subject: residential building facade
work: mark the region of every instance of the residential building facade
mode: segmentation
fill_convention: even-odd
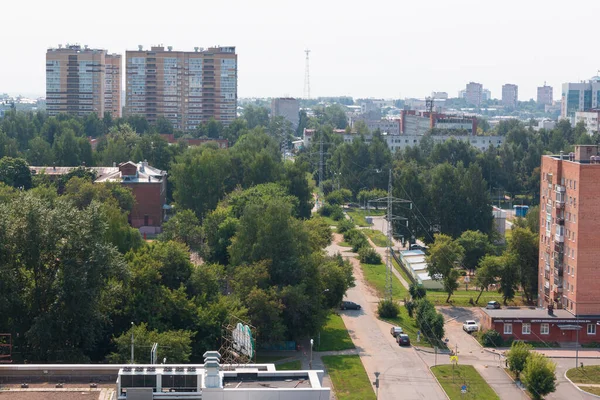
[[[553,89],[551,86],[547,86],[544,82],[544,86],[540,87],[537,88],[537,104],[552,105],[553,103]]]
[[[122,82],[122,56],[119,54],[106,54],[105,59],[105,91],[104,96],[105,112],[110,112],[113,118],[120,118],[122,115],[121,92]]]
[[[410,110],[401,110],[400,115],[400,135],[423,135],[429,133],[431,129],[450,131],[463,131],[470,135],[475,135],[477,132],[477,118],[460,115],[451,115],[433,112]]]
[[[56,48],[49,48],[46,53],[46,93],[47,111],[50,116],[54,116],[63,113],[84,117],[94,112],[102,119],[105,109],[105,74],[106,50],[100,49],[91,49],[85,46],[67,44],[64,48],[61,44]]]
[[[173,51],[172,47],[154,46],[148,51],[139,46],[138,51],[126,51],[126,115],[142,115],[151,123],[155,123],[158,117],[162,116],[171,122],[174,128],[187,131],[196,129],[197,126],[213,118],[226,126],[237,117],[237,57],[234,47],[217,47],[205,49],[196,47],[194,51]]]
[[[291,123],[292,128],[295,130],[298,128],[299,120],[299,115],[300,109],[298,100],[293,98],[276,98],[272,99],[271,106],[271,117],[275,117],[280,116],[284,118]]]
[[[518,103],[518,86],[513,84],[506,84],[502,86],[502,103],[504,107],[516,108]]]
[[[586,128],[588,134],[592,135],[600,131],[600,126],[599,122],[600,118],[600,109],[595,110],[591,110],[586,112],[576,112],[575,116],[575,120],[576,124],[580,122],[583,122]]]
[[[600,76],[596,76],[587,81],[576,83],[564,83],[562,87],[561,118],[570,119],[573,125],[575,122],[575,116],[576,112],[589,111],[595,109],[600,109]]]
[[[479,83],[473,82],[469,82],[466,86],[464,98],[466,99],[467,103],[477,106],[480,106],[483,99],[483,85]]]

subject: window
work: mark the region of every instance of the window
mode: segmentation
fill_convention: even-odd
[[[504,323],[504,334],[512,334],[512,323]]]
[[[542,323],[540,327],[540,334],[548,335],[549,333],[549,324],[547,323]]]
[[[587,327],[587,334],[590,335],[595,335],[596,333],[596,324],[588,324]]]
[[[522,334],[530,334],[531,332],[531,324],[529,323],[523,323],[522,326]]]

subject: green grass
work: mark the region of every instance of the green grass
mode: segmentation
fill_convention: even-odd
[[[360,230],[367,235],[373,242],[376,246],[381,247],[386,247],[387,245],[387,239],[386,237],[381,231],[369,229]]]
[[[376,399],[372,384],[358,355],[342,356],[326,356],[322,357],[323,362],[332,381],[335,394],[338,400],[372,400]]]
[[[354,220],[355,224],[361,227],[368,227],[372,225],[367,224],[365,217],[368,216],[380,216],[385,214],[385,210],[366,210],[355,209],[351,210],[347,210],[347,214]]]
[[[413,283],[413,279],[410,277],[409,276],[406,270],[395,261],[395,259],[392,259],[392,262],[394,267],[400,274],[409,285],[412,283]]]
[[[295,361],[285,362],[287,363],[276,364],[276,370],[280,371],[287,370],[301,370],[301,361],[299,360],[293,360]]]
[[[321,331],[320,336],[320,346],[315,347],[316,351],[337,351],[356,348],[355,347],[348,333],[343,320],[340,315],[332,313],[328,318],[326,324]]]
[[[586,366],[583,368],[573,368],[568,370],[566,374],[568,378],[572,380],[574,383],[587,384],[600,384],[600,366]]]
[[[433,348],[434,346],[421,334],[421,342],[417,343],[417,332],[419,329],[417,326],[415,319],[410,317],[405,307],[401,305],[400,309],[400,313],[398,317],[393,319],[389,318],[385,318],[384,320],[391,323],[395,326],[399,326],[403,328],[404,333],[408,334],[411,341],[411,345],[422,347],[428,347]],[[434,343],[440,348],[446,348],[445,344],[442,342],[440,343]]]
[[[468,291],[464,290],[465,287],[463,283],[460,289],[453,294],[450,299],[452,305],[462,307],[474,307],[469,301],[472,298],[474,302],[479,294],[479,291],[469,289]],[[435,305],[451,305],[446,303],[447,293],[442,290],[436,290],[427,290],[427,298]],[[484,291],[479,301],[475,306],[480,307],[484,307],[489,301],[493,300],[503,303],[502,295],[495,291],[487,292],[489,291]],[[521,293],[519,292],[512,301],[507,302],[509,306],[522,305],[522,302],[520,301]]]
[[[472,365],[457,365],[453,367],[452,365],[440,365],[430,368],[447,394],[450,399],[462,400],[465,396],[468,398],[475,398],[479,400],[499,400],[499,397],[475,369]],[[462,384],[467,386],[467,394],[463,395],[461,391]]]
[[[385,291],[385,270],[386,268],[384,264],[371,264],[361,263],[361,267],[365,278],[369,285],[373,287],[378,293],[381,298]],[[394,274],[393,276],[392,295],[394,299],[401,300],[409,297],[408,291],[402,284]]]
[[[256,363],[259,364],[271,363],[284,359],[289,357],[287,356],[277,356],[263,355],[257,354],[256,359]]]
[[[600,387],[586,386],[579,386],[579,388],[587,392],[595,395],[600,396]]]
[[[334,220],[330,217],[320,216],[321,218],[329,224],[329,226],[335,226],[337,227],[340,221],[336,221]]]

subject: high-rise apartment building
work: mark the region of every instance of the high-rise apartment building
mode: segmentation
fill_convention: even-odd
[[[271,106],[271,116],[274,117],[281,116],[291,123],[292,129],[296,130],[298,126],[299,122],[299,113],[300,109],[298,100],[293,98],[276,98],[272,99]]]
[[[465,96],[464,96],[468,104],[479,106],[483,99],[483,86],[479,83],[471,82],[466,85]]]
[[[600,185],[600,156],[596,145],[581,145],[575,147],[574,153],[542,157],[541,176],[539,287],[539,306],[551,305],[555,308],[563,308],[578,316],[600,315],[600,262],[600,237],[597,233],[600,229],[600,202],[597,195],[597,189]]]
[[[106,50],[98,49],[91,49],[86,46],[74,45],[67,44],[64,48],[61,44],[56,48],[48,49],[46,55],[46,91],[47,111],[49,115],[56,115],[62,113],[66,113],[79,116],[85,116],[91,113],[96,113],[99,117],[103,117],[105,106],[105,70]]]
[[[512,108],[516,108],[518,103],[518,86],[513,84],[506,84],[502,86],[502,102],[503,106]]]
[[[547,86],[545,82],[543,87],[539,87],[537,89],[537,104],[552,105],[553,103],[553,89],[551,86]]]
[[[122,78],[122,56],[119,54],[106,54],[105,61],[105,92],[104,96],[105,100],[105,111],[110,112],[113,118],[118,118],[122,116],[121,94]]]
[[[571,120],[572,124],[575,124],[575,113],[579,111],[588,111],[600,108],[600,76],[596,76],[587,81],[576,83],[564,83],[562,87],[561,118],[566,118]]]
[[[198,48],[191,52],[173,51],[172,47],[155,46],[145,51],[140,45],[138,51],[126,51],[126,115],[140,115],[145,117],[150,123],[154,123],[159,116],[163,116],[172,123],[175,129],[192,130],[202,123],[212,118],[226,125],[235,119],[237,114],[237,57],[234,47],[218,47],[206,49]]]

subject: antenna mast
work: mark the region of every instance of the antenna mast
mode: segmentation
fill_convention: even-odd
[[[310,99],[310,82],[309,61],[309,57],[310,51],[309,49],[305,49],[306,58],[305,59],[305,69],[304,90],[304,98],[306,99]]]

